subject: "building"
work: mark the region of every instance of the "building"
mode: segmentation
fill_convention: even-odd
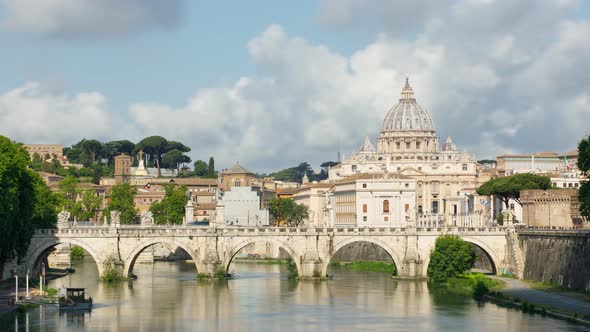
[[[440,146],[431,116],[426,110],[417,103],[407,78],[399,102],[387,112],[375,147],[368,136],[358,152],[343,160],[340,164],[329,169],[329,180],[336,181],[356,174],[370,174],[379,175],[395,173],[416,180],[416,195],[415,206],[419,214],[443,214],[447,217],[453,215],[470,212],[463,203],[466,192],[474,192],[478,185],[477,166],[476,160],[465,151],[459,151],[450,137]]]
[[[222,170],[221,175],[221,188],[224,192],[230,190],[234,187],[248,187],[252,185],[257,179],[254,173],[251,172],[243,167],[237,162],[232,168],[228,169]]]
[[[129,182],[131,175],[131,166],[132,158],[125,154],[120,154],[114,158],[115,165],[114,174],[115,183],[117,184],[125,182]]]
[[[60,181],[64,179],[64,177],[62,176],[57,175],[45,172],[38,172],[38,173],[47,185],[51,187],[54,186],[56,186]]]
[[[577,167],[578,151],[572,151],[561,154],[554,152],[542,152],[526,154],[521,154],[503,155],[496,157],[498,172],[500,176],[516,174],[517,173],[563,173],[571,171],[577,172]]]
[[[415,221],[416,213],[416,181],[407,176],[396,174],[377,175],[373,174],[358,174],[344,179],[339,180],[334,183],[333,193],[334,225],[358,227],[371,226],[385,226],[389,227],[400,226],[405,226],[409,223]]]
[[[64,156],[63,153],[63,146],[60,144],[24,144],[25,149],[26,149],[31,157],[36,153],[43,159],[51,159],[55,158],[60,159]]]
[[[269,225],[269,212],[265,209],[261,209],[261,198],[258,191],[254,190],[250,187],[243,186],[241,187],[233,187],[230,191],[226,191],[222,199],[219,203],[217,214],[217,221],[218,226],[224,225],[231,226],[265,226]]]
[[[308,183],[298,188],[293,192],[292,197],[295,203],[306,205],[309,209],[309,219],[304,222],[306,226],[313,226],[322,227],[329,226],[331,223],[328,215],[324,213],[324,206],[330,194],[333,184],[325,182],[321,182],[319,183]]]
[[[521,191],[520,197],[523,213],[523,217],[520,222],[530,226],[556,228],[590,228],[590,224],[581,217],[579,212],[578,191],[573,189],[562,189],[560,190],[525,190]]]

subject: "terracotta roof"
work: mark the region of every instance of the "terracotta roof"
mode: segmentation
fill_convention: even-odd
[[[246,169],[238,163],[236,163],[232,168],[222,171],[222,173],[227,174],[253,174],[253,173]]]
[[[51,177],[55,178],[59,178],[64,179],[65,177],[58,175],[50,173],[44,172],[39,171],[38,173],[41,177],[46,178]]]
[[[203,209],[208,210],[215,209],[217,205],[216,203],[194,203],[194,207],[199,209]]]
[[[218,185],[218,180],[216,179],[202,178],[174,178],[169,180],[169,182],[173,182],[177,184],[186,185],[205,185],[214,186]]]

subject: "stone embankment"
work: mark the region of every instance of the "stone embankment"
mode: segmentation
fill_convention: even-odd
[[[544,282],[571,289],[590,291],[590,230],[519,230],[518,237],[525,261],[523,279]]]

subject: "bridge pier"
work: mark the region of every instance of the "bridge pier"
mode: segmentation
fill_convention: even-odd
[[[414,228],[408,228],[406,238],[405,253],[402,264],[399,268],[398,266],[397,276],[401,278],[421,278],[426,276],[426,271],[423,270],[423,263],[420,257],[419,250],[418,236],[416,234]]]

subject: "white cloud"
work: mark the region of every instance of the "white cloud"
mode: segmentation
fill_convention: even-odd
[[[385,113],[397,100],[407,72],[418,101],[432,113],[438,133],[443,139],[450,134],[455,143],[482,158],[489,158],[501,153],[573,149],[580,138],[590,130],[589,77],[583,69],[589,67],[590,49],[585,40],[590,33],[590,23],[585,20],[571,21],[567,12],[577,3],[547,2],[533,8],[507,1],[483,2],[471,1],[430,11],[414,24],[415,33],[410,36],[388,31],[385,25],[374,41],[348,55],[338,53],[328,47],[287,33],[280,25],[272,25],[248,43],[248,50],[257,72],[223,87],[198,89],[179,107],[145,101],[130,105],[128,112],[129,126],[123,130],[117,120],[111,120],[116,132],[139,138],[156,134],[191,145],[193,159],[205,159],[214,155],[219,167],[226,167],[237,161],[254,170],[269,171],[305,161],[315,164],[335,158],[338,144],[347,155],[361,145],[365,135],[377,136]],[[39,99],[58,110],[61,118],[67,118],[70,105],[79,99],[38,93],[29,99]],[[69,136],[72,143],[83,137],[106,134],[105,126],[99,122],[91,128],[60,133],[62,138]],[[2,122],[18,124],[24,108],[0,103]],[[87,102],[108,119],[103,100],[88,98],[95,103]],[[338,24],[356,24],[353,10],[343,17]],[[40,127],[37,135],[52,141],[53,131]],[[402,11],[387,12],[387,4],[379,13],[395,19]],[[31,141],[32,134],[18,131],[22,140]],[[346,4],[357,2],[343,0],[344,11]],[[68,101],[56,104],[55,99]]]
[[[168,0],[164,1],[156,0],[75,0],[0,0],[0,6],[6,10],[6,17],[5,26],[15,31],[22,31],[36,35],[64,39],[86,39],[105,38],[124,35],[150,28],[169,28],[177,24],[181,16],[184,0]]]
[[[54,92],[38,83],[30,82],[20,87],[0,95],[0,133],[12,139],[29,143],[60,143],[69,145],[84,137],[108,137],[113,126],[110,113],[105,110],[105,99],[103,95],[97,92],[81,93],[74,96],[68,96],[62,93]]]

